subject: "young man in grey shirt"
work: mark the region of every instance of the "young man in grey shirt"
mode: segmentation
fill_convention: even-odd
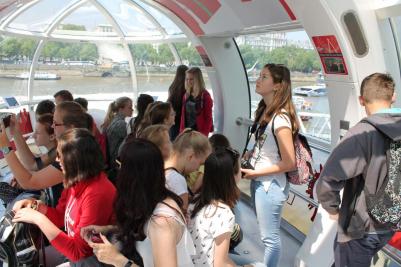
[[[359,99],[361,104],[365,109],[368,116],[365,120],[360,122],[350,129],[346,135],[332,152],[324,167],[323,171],[317,184],[318,199],[322,206],[330,215],[332,219],[338,221],[338,231],[334,246],[335,262],[335,267],[359,267],[370,266],[372,257],[386,244],[393,234],[389,226],[378,223],[369,215],[365,200],[365,189],[371,194],[376,194],[387,176],[387,160],[386,155],[389,145],[389,140],[396,141],[401,140],[401,109],[390,107],[395,98],[394,91],[394,82],[390,75],[378,73],[374,73],[364,79],[361,86]],[[339,192],[343,189],[342,200]]]

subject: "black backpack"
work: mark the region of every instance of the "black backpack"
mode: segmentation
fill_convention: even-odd
[[[371,218],[380,224],[385,225],[396,231],[401,231],[401,141],[395,141],[391,139],[379,129],[366,120],[361,121],[367,123],[375,127],[376,130],[382,134],[388,144],[386,153],[387,169],[387,175],[376,194],[370,194],[365,186],[364,188],[367,210]]]
[[[15,214],[12,210],[7,210],[4,216],[0,220],[0,261],[7,262],[9,267],[30,266],[39,266],[39,251],[43,246],[43,239],[41,231],[36,225],[25,223],[13,223],[12,220]]]

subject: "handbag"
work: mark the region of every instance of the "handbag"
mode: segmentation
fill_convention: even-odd
[[[8,263],[8,266],[39,266],[39,254],[40,249],[43,249],[43,237],[41,232],[37,225],[20,222],[16,223],[11,221],[13,220],[15,213],[9,206],[4,215],[0,220],[0,260]]]

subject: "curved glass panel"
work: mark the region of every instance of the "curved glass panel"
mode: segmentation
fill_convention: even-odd
[[[20,14],[16,19],[11,22],[8,26],[10,28],[35,32],[45,32],[49,26],[60,13],[69,5],[79,1],[80,0],[42,0],[36,4]]]
[[[129,36],[162,36],[161,32],[158,30],[157,26],[152,23],[147,17],[138,10],[134,8],[134,3],[130,4],[123,0],[116,0],[112,1],[106,0],[97,0],[101,4],[110,12],[124,32],[124,35]]]
[[[238,45],[246,67],[248,71],[248,77],[251,90],[252,117],[261,98],[261,97],[255,93],[256,80],[263,65],[269,63],[283,64],[289,68],[291,72],[291,76],[293,95],[293,101],[300,119],[301,125],[301,131],[306,134],[323,140],[329,142],[331,139],[329,103],[327,96],[327,89],[320,68],[321,68],[319,59],[304,31],[287,33],[282,32],[276,33],[270,33],[254,35],[246,35],[237,37],[236,41]]]
[[[132,1],[136,3],[140,6],[142,7],[148,12],[159,22],[169,35],[178,35],[183,34],[183,33],[180,28],[178,28],[176,24],[172,21],[165,15],[153,7],[140,1],[136,0],[129,0],[127,1]]]
[[[122,96],[133,97],[133,88],[127,53],[121,45],[106,43],[97,44],[85,43],[77,43],[47,42],[43,48],[35,73],[50,77],[47,79],[35,80],[33,91],[35,100],[48,99],[53,99],[53,96],[57,91],[65,89],[71,91],[74,97],[83,97],[89,99],[89,109],[95,108],[105,111],[110,101]]]
[[[203,66],[203,63],[201,58],[198,52],[195,47],[190,44],[192,43],[178,43],[174,44],[181,59],[183,64],[191,66]]]
[[[26,38],[15,38],[3,36],[0,36],[0,96],[8,96],[12,95],[17,97],[18,100],[27,100],[27,94],[28,80],[30,67],[32,63],[32,59],[38,43],[34,40]]]
[[[135,66],[137,74],[138,92],[149,94],[158,100],[166,101],[168,96],[168,89],[174,78],[176,70],[173,54],[167,44],[130,44],[129,46],[134,59]],[[202,66],[201,59],[196,49],[191,46],[190,43],[175,44],[183,63],[190,66],[201,66],[203,75],[207,89],[211,89],[211,87],[206,70]]]
[[[105,16],[94,6],[89,3],[84,5],[77,9],[64,19],[59,25],[53,32],[55,34],[70,35],[93,36],[100,36],[104,37],[111,36],[117,36],[116,32]]]

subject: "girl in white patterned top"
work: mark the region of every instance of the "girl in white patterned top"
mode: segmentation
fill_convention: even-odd
[[[239,152],[228,148],[219,148],[205,160],[205,169],[202,187],[200,193],[193,201],[190,207],[191,217],[189,224],[189,230],[193,239],[196,251],[196,255],[192,257],[195,266],[236,266],[228,256],[230,238],[235,222],[235,216],[231,210],[234,206],[239,196],[239,190],[235,182],[240,179],[239,164]]]

